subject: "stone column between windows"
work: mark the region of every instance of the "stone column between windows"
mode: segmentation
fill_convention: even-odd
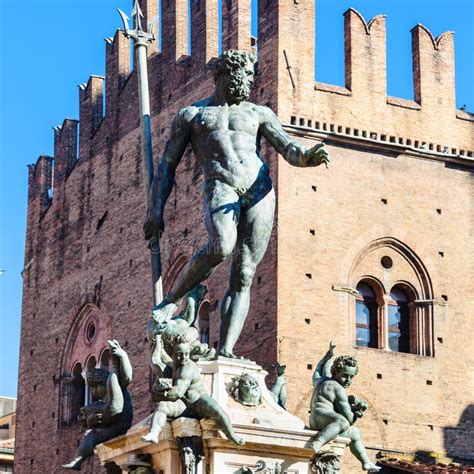
[[[414,313],[416,324],[416,332],[414,336],[416,339],[416,345],[417,345],[415,353],[426,356],[433,356],[433,305],[432,301],[417,300],[412,303],[414,309]],[[409,306],[411,312],[411,307],[409,304]],[[412,314],[410,313],[410,318]]]
[[[415,354],[424,355],[424,346],[425,348],[424,337],[425,331],[423,317],[423,311],[420,304],[417,302],[411,302],[408,304],[409,312],[410,324],[409,328],[410,332],[410,352]]]
[[[382,331],[381,338],[381,349],[385,350],[390,351],[389,343],[388,318],[388,309],[389,301],[392,301],[390,294],[383,294],[383,302],[380,306],[380,323]]]

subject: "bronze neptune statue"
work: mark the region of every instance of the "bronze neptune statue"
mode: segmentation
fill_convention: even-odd
[[[215,268],[228,258],[232,258],[229,286],[221,304],[221,325],[219,354],[226,357],[236,357],[233,353],[234,346],[241,332],[249,309],[251,285],[257,266],[265,253],[272,229],[275,204],[275,195],[268,168],[260,155],[260,144],[262,135],[292,166],[312,167],[329,163],[329,155],[321,143],[307,149],[293,140],[284,130],[276,115],[267,107],[248,102],[254,75],[255,54],[230,50],[223,53],[216,63],[214,95],[178,111],[173,121],[170,135],[156,171],[149,196],[148,214],[144,226],[146,239],[159,238],[164,228],[163,213],[174,182],[175,172],[186,148],[190,143],[204,174],[204,205],[208,242],[190,260],[181,278],[165,298],[154,310],[154,319],[159,323],[172,317],[183,297],[198,284],[210,276]]]

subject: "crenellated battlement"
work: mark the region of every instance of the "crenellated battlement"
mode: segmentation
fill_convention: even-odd
[[[345,87],[314,82],[315,53],[314,0],[302,0],[296,3],[279,0],[270,4],[263,2],[259,7],[258,72],[253,101],[272,105],[284,123],[291,124],[293,116],[303,120],[331,124],[341,130],[366,130],[368,135],[422,143],[434,143],[434,149],[463,150],[466,157],[472,156],[474,115],[455,109],[454,54],[453,33],[448,31],[435,38],[427,28],[418,23],[412,30],[412,46],[414,101],[387,96],[386,51],[386,16],[378,15],[368,21],[353,7],[344,13]],[[55,127],[54,179],[50,185],[59,188],[74,167],[76,160],[86,160],[100,153],[138,127],[137,77],[131,66],[130,41],[120,29],[113,36],[105,39],[105,77],[92,75],[86,83],[79,86],[79,121],[66,119],[61,127]],[[188,50],[188,1],[171,0],[162,6],[162,48],[159,52],[156,41],[149,46],[149,72],[151,107],[154,116],[169,115],[186,103],[198,99],[197,90],[212,90],[212,63],[219,51],[218,0],[198,0],[191,2],[191,51]],[[231,0],[222,2],[222,48],[251,50],[251,0]],[[140,0],[146,23],[158,15],[158,1]],[[156,36],[158,26],[156,21],[152,27]]]

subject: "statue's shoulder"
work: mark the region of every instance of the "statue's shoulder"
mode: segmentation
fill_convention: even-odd
[[[194,117],[198,112],[199,109],[193,105],[187,106],[179,110],[176,117],[178,121],[182,122],[186,122],[188,123],[192,121]]]
[[[320,387],[326,389],[330,389],[337,388],[338,384],[338,382],[329,377],[323,376],[321,376],[317,381],[317,383],[316,387]]]
[[[195,117],[198,113],[202,111],[202,109],[209,105],[210,101],[210,97],[198,101],[194,103],[179,110],[177,114],[177,120],[182,123],[190,123]]]
[[[251,105],[253,109],[258,115],[259,116],[261,121],[264,121],[273,120],[276,116],[272,109],[270,107],[262,105],[252,104],[254,103],[249,103],[249,105]]]

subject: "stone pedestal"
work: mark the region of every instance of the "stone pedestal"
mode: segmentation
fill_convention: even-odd
[[[143,443],[139,438],[148,431],[149,417],[132,427],[127,434],[100,445],[95,449],[102,463],[114,462],[126,472],[165,474],[250,474],[256,472],[263,474],[306,474],[312,472],[339,472],[331,467],[342,456],[349,439],[339,437],[326,447],[328,452],[317,463],[312,462],[314,454],[311,448],[311,441],[316,432],[304,429],[303,421],[287,412],[274,401],[264,382],[267,372],[254,363],[219,358],[218,360],[199,363],[208,393],[212,395],[231,418],[234,429],[247,443],[242,447],[227,440],[213,421],[179,418],[168,423],[162,432],[158,444]],[[254,376],[262,392],[261,402],[256,406],[245,406],[232,398],[228,390],[233,378],[244,373]]]

